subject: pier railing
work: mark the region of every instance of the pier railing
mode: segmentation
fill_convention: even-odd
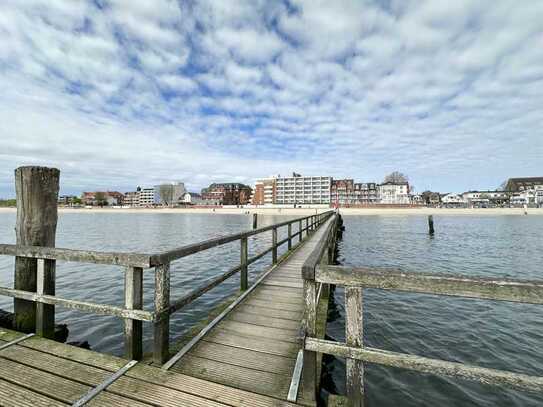
[[[460,378],[497,386],[506,386],[530,391],[543,392],[543,377],[532,376],[513,372],[480,367],[368,347],[363,344],[363,289],[376,289],[471,298],[522,303],[543,304],[543,281],[534,281],[429,273],[406,272],[388,269],[333,266],[325,254],[326,249],[330,250],[334,232],[330,228],[330,234],[307,260],[303,267],[305,299],[304,336],[304,385],[316,383],[314,364],[318,353],[330,354],[339,357],[346,358],[346,391],[351,405],[363,406],[364,394],[363,362],[395,367],[421,372]],[[345,305],[346,315],[344,343],[315,338],[315,320],[319,297],[319,286],[324,284],[338,285],[345,287]]]
[[[285,244],[289,252],[303,241],[304,237],[311,233],[333,214],[333,210],[317,214],[298,218],[248,231],[215,238],[164,252],[154,254],[102,252],[33,246],[25,246],[6,244],[0,244],[0,255],[13,256],[17,258],[36,259],[36,291],[20,290],[16,288],[0,287],[0,295],[11,297],[36,303],[36,316],[35,327],[38,334],[50,338],[54,337],[54,306],[60,306],[85,312],[124,318],[125,353],[127,358],[137,360],[143,358],[143,322],[152,322],[154,331],[153,360],[160,365],[169,358],[170,315],[178,311],[227,279],[239,272],[241,292],[248,289],[248,266],[270,253],[274,264],[278,263],[278,248]],[[55,267],[57,259],[61,261],[120,266],[124,266],[124,307],[61,298],[55,294]],[[171,262],[184,257],[235,241],[240,241],[240,264],[224,273],[208,280],[202,285],[180,298],[172,301],[170,297],[170,266]],[[143,310],[143,272],[147,269],[154,269],[155,284],[154,295],[154,311]],[[271,231],[272,237],[272,245],[262,252],[252,257],[248,257],[248,237]],[[287,237],[278,242],[278,232],[279,228],[287,228]],[[293,233],[293,226],[298,225],[297,233]]]

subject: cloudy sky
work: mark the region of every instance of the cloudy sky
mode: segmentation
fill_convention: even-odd
[[[510,176],[543,176],[543,1],[493,0],[422,1],[418,0],[287,1],[49,0],[3,0],[0,14],[0,196],[13,196],[13,169],[20,165],[47,165],[61,168],[62,192],[71,193],[94,189],[127,190],[161,181],[180,180],[195,190],[214,181],[251,182],[257,177],[296,171],[304,174],[354,178],[360,181],[381,181],[386,173],[397,170],[407,173],[419,192],[427,188],[448,191],[495,187]]]

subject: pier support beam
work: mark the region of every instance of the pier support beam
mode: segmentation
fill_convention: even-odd
[[[41,246],[54,247],[58,215],[57,210],[60,172],[57,168],[38,167],[28,166],[15,169],[15,183],[17,207],[16,236],[16,244],[24,246]],[[14,289],[36,292],[37,288],[37,259],[16,257],[15,262]],[[30,300],[14,299],[14,329],[24,332],[33,332],[36,328],[36,305]],[[43,261],[43,279],[40,284],[44,294],[54,294],[55,280],[55,261]],[[54,325],[54,306],[44,304],[40,310],[42,320],[45,324],[43,334],[48,335],[52,334],[50,327]]]
[[[170,305],[170,263],[166,263],[155,268],[155,313],[159,316],[159,320],[154,323],[154,337],[153,360],[155,364],[161,365],[167,361],[169,357],[169,326],[170,316],[167,310]]]
[[[277,264],[278,254],[277,246],[278,236],[278,232],[276,227],[275,226],[272,230],[272,264]]]
[[[139,267],[128,267],[125,271],[125,307],[128,309],[143,309],[143,269]],[[143,332],[142,321],[135,320],[126,318],[124,327],[125,343],[125,357],[130,360],[141,360],[143,356]]]
[[[347,345],[353,347],[361,347],[363,340],[363,289],[355,287],[345,287],[346,328],[345,336]],[[346,358],[346,390],[349,401],[351,407],[362,407],[364,404],[364,371],[363,362],[356,359]]]
[[[240,241],[241,242],[240,253],[240,291],[246,291],[248,287],[248,241],[247,237],[243,237]]]

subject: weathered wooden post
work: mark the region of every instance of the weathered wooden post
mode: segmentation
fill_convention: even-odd
[[[428,223],[429,233],[430,235],[434,235],[434,226],[433,215],[429,215],[428,218]]]
[[[310,275],[311,271],[306,275],[306,270],[302,269],[302,273],[304,273],[303,291],[304,299],[304,311],[302,323],[302,337],[316,337],[317,304],[316,302],[317,296],[317,284]],[[303,355],[303,362],[302,379],[305,392],[312,397],[316,397],[318,385],[317,370],[317,353],[312,351],[304,350]]]
[[[240,241],[241,242],[240,259],[240,287],[241,291],[247,290],[248,286],[248,237],[242,237]]]
[[[39,295],[55,295],[55,261],[48,259],[37,259],[36,292]],[[46,338],[54,339],[55,335],[55,318],[54,307],[55,306],[38,302],[36,304],[36,334]]]
[[[135,310],[141,310],[143,307],[143,268],[137,267],[127,267],[125,271],[125,305],[126,309]],[[143,356],[143,330],[142,321],[126,318],[124,324],[124,333],[125,355],[127,359],[134,360],[141,360]]]
[[[345,336],[347,345],[351,347],[361,347],[363,342],[363,289],[356,287],[345,287],[346,328]],[[346,360],[346,390],[350,405],[354,407],[361,407],[364,403],[364,371],[363,362],[359,360],[348,358]]]
[[[15,183],[17,207],[16,236],[16,244],[26,246],[41,246],[54,247],[58,214],[57,209],[60,171],[55,168],[28,166],[15,169]],[[37,259],[15,257],[14,289],[36,292],[37,288]],[[36,307],[34,302],[20,299],[14,299],[14,329],[24,332],[33,332],[36,328]],[[52,259],[39,264],[44,267],[40,272],[42,279],[39,286],[43,294],[55,295],[55,263]],[[40,333],[52,338],[54,330],[54,305],[40,304]]]
[[[154,323],[154,337],[153,360],[155,364],[161,365],[166,362],[169,357],[169,324],[170,316],[168,310],[170,303],[170,263],[158,265],[155,269],[155,312],[158,319]]]
[[[257,229],[257,222],[258,224],[257,220],[258,216],[257,213],[253,213],[252,227],[253,229]]]
[[[277,252],[278,254],[277,245],[277,229],[275,226],[272,230],[272,264],[277,264],[277,257],[278,259]]]
[[[288,225],[288,249],[289,251],[292,250],[292,225],[290,222]]]

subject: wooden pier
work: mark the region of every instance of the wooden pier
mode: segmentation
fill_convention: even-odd
[[[364,363],[372,363],[415,371],[476,381],[489,385],[513,387],[525,391],[543,392],[543,378],[372,348],[364,345],[363,324],[363,293],[365,289],[389,290],[523,303],[543,304],[543,282],[458,275],[409,272],[396,270],[333,265],[337,238],[342,229],[341,216],[334,210],[258,228],[189,245],[157,254],[101,252],[55,248],[56,198],[58,191],[58,171],[33,167],[17,170],[18,213],[17,220],[18,245],[0,244],[0,255],[16,257],[15,288],[0,287],[0,295],[15,298],[14,330],[0,328],[0,406],[7,406],[220,406],[313,406],[318,404],[321,360],[323,353],[346,358],[346,391],[349,405],[360,407],[364,402]],[[119,266],[124,270],[124,307],[61,298],[55,294],[55,269],[57,260]],[[124,326],[125,359],[103,354],[53,341],[56,306],[120,318]],[[240,293],[237,299],[207,325],[175,355],[170,354],[170,316],[228,279],[239,275]],[[187,256],[233,242],[239,242],[240,263],[231,269],[208,280],[181,298],[170,298],[171,263]],[[323,323],[330,286],[345,286],[345,343],[324,340]],[[143,310],[143,273],[154,272],[153,310]],[[271,232],[271,247],[249,258],[251,237]],[[249,287],[250,266],[267,255],[271,256],[271,266]],[[153,337],[152,358],[144,358],[143,330],[152,327]],[[279,248],[284,245],[285,253],[280,257]]]
[[[52,296],[0,287],[0,294],[52,305],[60,305],[85,311],[125,317],[125,343],[128,360],[91,351],[6,329],[0,329],[0,405],[43,405],[196,406],[263,406],[316,405],[316,392],[312,385],[304,386],[301,375],[304,329],[304,311],[302,265],[328,235],[337,222],[337,215],[331,211],[324,213],[281,223],[244,233],[220,238],[157,255],[95,253],[61,249],[0,245],[0,254],[38,258],[37,269],[39,279],[41,264],[46,260],[60,259],[92,262],[101,264],[168,261],[235,240],[241,240],[241,258],[240,265],[177,301],[163,304],[168,316],[236,273],[240,272],[241,295],[178,353],[170,358],[169,345],[163,350],[164,332],[170,328],[162,324],[164,316],[129,307],[141,294],[134,295],[134,280],[139,268],[132,266],[125,270],[127,305],[125,309],[63,299]],[[264,254],[248,259],[247,235],[272,231],[272,247],[262,253],[271,253],[272,265],[250,288],[247,284],[247,266]],[[140,326],[135,333],[134,325],[143,320],[155,321],[154,366],[130,360],[142,358]],[[279,227],[287,227],[287,238],[277,241]],[[278,258],[277,247],[287,244],[287,252],[282,258]],[[168,282],[155,288],[155,305],[162,289],[169,286]],[[157,274],[169,268],[160,263]],[[294,234],[292,224],[299,225]],[[166,363],[160,367],[164,353]]]

